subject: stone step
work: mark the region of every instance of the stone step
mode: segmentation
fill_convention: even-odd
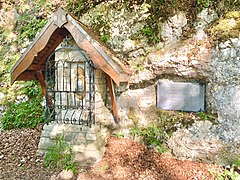
[[[83,143],[79,141],[76,141],[72,147],[73,149],[73,151],[78,152],[78,151],[81,152],[84,150],[98,150],[102,148],[106,144],[104,140],[100,140],[92,142],[88,143],[90,142]]]
[[[102,158],[104,154],[105,150],[104,146],[101,150],[87,150],[79,152],[75,152],[75,161],[80,163],[81,166],[93,166],[99,162]]]
[[[62,124],[52,123],[48,125],[44,125],[44,130],[51,131],[51,135],[53,136],[57,134],[60,134],[64,132],[66,133],[67,132],[74,132],[78,133],[80,132],[84,134],[93,133],[99,132],[100,130],[100,129],[99,125],[92,125],[92,127],[91,128],[87,126],[74,125],[70,124]]]

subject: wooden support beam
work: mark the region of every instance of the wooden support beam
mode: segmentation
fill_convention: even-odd
[[[117,106],[116,99],[114,91],[113,81],[110,77],[110,76],[106,74],[106,77],[108,85],[110,91],[111,103],[112,103],[113,115],[115,123],[119,124],[117,123],[119,122],[118,111]]]
[[[41,66],[36,64],[31,64],[28,68],[27,70],[38,71],[44,71],[45,70],[45,66]]]
[[[46,97],[46,85],[44,79],[44,78],[41,71],[36,71],[36,73],[37,77],[42,89],[42,91],[45,97]]]
[[[25,71],[19,75],[18,78],[19,81],[26,81],[35,80],[36,78],[34,71]]]

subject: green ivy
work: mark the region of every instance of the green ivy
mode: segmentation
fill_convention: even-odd
[[[110,39],[109,35],[105,35],[105,34],[101,36],[100,39],[102,41],[105,43]]]
[[[38,81],[29,81],[25,83],[24,87],[20,89],[21,93],[21,94],[25,94],[26,95],[31,99],[35,98],[36,97],[40,97],[41,99],[42,95],[42,91],[40,86],[39,85]]]

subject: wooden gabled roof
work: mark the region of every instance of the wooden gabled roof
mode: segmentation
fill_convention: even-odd
[[[87,53],[89,57],[95,65],[95,67],[102,70],[111,77],[111,78],[118,86],[120,82],[127,82],[131,73],[131,71],[125,68],[109,50],[99,42],[98,42],[96,37],[90,32],[88,28],[81,23],[76,20],[69,14],[62,9],[60,7],[53,15],[49,20],[42,30],[36,37],[32,43],[27,49],[11,70],[11,81],[12,83],[18,80],[32,80],[37,79],[36,72],[43,71],[45,70],[45,65],[46,61],[50,55],[57,47],[68,34],[71,34],[77,45]]]

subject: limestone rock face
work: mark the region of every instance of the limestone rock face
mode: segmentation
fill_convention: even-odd
[[[0,9],[0,26],[6,26],[10,29],[13,29],[14,27],[15,22],[17,21],[17,17],[18,15],[16,10],[14,9],[13,9],[6,11],[4,9]]]
[[[197,122],[189,129],[180,129],[179,131],[175,132],[171,138],[168,143],[169,147],[173,150],[173,154],[178,157],[180,158],[184,158],[188,159],[206,161],[212,161],[219,152],[223,146],[223,144],[220,140],[216,139],[212,139],[207,136],[211,134],[208,128],[212,126],[210,122]]]
[[[218,45],[213,51],[213,60],[211,64],[212,76],[209,77],[210,83],[210,93],[211,91],[213,101],[211,102],[217,107],[217,111],[219,118],[219,124],[214,130],[215,133],[220,135],[221,139],[225,141],[229,141],[240,142],[240,135],[239,130],[235,127],[240,127],[240,109],[239,111],[240,103],[239,104],[240,96],[240,61],[239,63],[240,57],[240,41],[239,37],[234,39],[231,39],[225,42]]]
[[[189,23],[188,19],[185,12],[179,12],[173,16],[168,18],[165,22],[159,22],[160,31],[158,36],[162,41],[154,47],[148,44],[146,38],[142,37],[137,41],[132,37],[140,32],[146,25],[145,21],[149,16],[149,4],[144,4],[134,9],[134,13],[130,12],[125,8],[110,8],[115,1],[99,4],[95,9],[90,11],[82,17],[81,21],[90,26],[96,26],[96,19],[101,16],[104,26],[100,30],[100,35],[105,35],[107,31],[109,36],[107,43],[111,49],[124,59],[128,60],[133,72],[130,81],[130,88],[124,91],[117,99],[120,119],[121,132],[124,134],[129,134],[129,128],[137,123],[142,127],[157,119],[154,109],[156,106],[156,86],[159,79],[167,79],[181,81],[198,81],[206,84],[206,109],[209,111],[218,115],[217,123],[213,124],[208,121],[195,122],[192,126],[187,129],[180,129],[175,132],[168,143],[174,154],[179,157],[208,161],[223,162],[221,155],[227,152],[234,156],[239,154],[240,133],[239,129],[240,125],[240,85],[240,38],[233,38],[217,45],[210,44],[210,38],[205,31],[214,20],[218,19],[217,13],[210,9],[205,9],[197,15],[196,20],[193,24],[195,32],[188,40],[182,40],[181,38]]]
[[[239,129],[240,125],[240,109],[239,111],[240,103],[240,81],[239,77],[240,69],[239,59],[240,55],[240,39],[232,39],[220,44],[212,50],[212,57],[209,66],[211,71],[207,77],[208,81],[209,80],[207,94],[209,106],[216,108],[214,108],[218,115],[218,123],[213,125],[206,121],[193,124],[189,129],[181,130],[176,131],[169,141],[169,145],[176,156],[181,157],[190,158],[196,160],[202,160],[221,163],[220,164],[228,165],[232,163],[234,159],[239,158],[240,154],[239,150],[240,140],[240,133]]]
[[[162,29],[161,34],[161,36],[165,44],[169,44],[174,43],[180,38],[182,34],[182,30],[185,25],[187,24],[187,20],[186,15],[184,12],[179,12],[179,13],[172,17],[168,20],[162,24],[161,29]]]
[[[179,158],[184,159],[190,159],[196,161],[202,161],[211,163],[215,163],[223,165],[229,165],[233,163],[237,159],[240,157],[239,142],[227,142],[222,140],[219,135],[214,133],[215,132],[211,130],[217,127],[208,121],[203,121],[201,122],[196,122],[188,129],[180,129],[174,133],[172,137],[168,140],[168,145],[172,150],[173,154]]]
[[[65,170],[61,171],[57,178],[60,180],[71,180],[73,177],[73,172],[70,170]]]
[[[81,17],[81,21],[87,25],[93,27],[99,31],[101,36],[109,35],[109,40],[108,38],[107,43],[111,48],[112,50],[118,53],[122,52],[127,53],[131,51],[134,51],[140,47],[145,46],[136,42],[131,40],[131,36],[138,33],[145,25],[145,21],[149,15],[149,5],[145,3],[135,9],[135,11],[130,12],[124,6],[120,8],[115,6],[119,6],[119,4],[116,4],[116,1],[110,1],[112,2],[107,2],[100,4],[93,9],[92,9]],[[102,20],[98,23],[99,18]]]
[[[164,48],[161,50],[154,51],[147,56],[147,60],[144,65],[145,69],[137,74],[134,74],[131,78],[131,83],[138,83],[143,81],[147,81],[155,78],[161,75],[169,75],[181,77],[187,79],[205,80],[208,78],[210,70],[209,69],[209,63],[211,56],[210,42],[207,39],[199,41],[194,38],[178,44],[170,48]]]
[[[151,113],[151,112],[153,108],[156,103],[155,87],[154,86],[150,86],[143,89],[139,89],[133,90],[130,89],[121,94],[121,95],[117,100],[118,105],[119,115],[121,122],[120,122],[123,127],[127,127],[127,125],[130,125],[136,123],[141,126],[145,126],[153,120],[156,118],[154,117],[150,117],[155,115]]]

